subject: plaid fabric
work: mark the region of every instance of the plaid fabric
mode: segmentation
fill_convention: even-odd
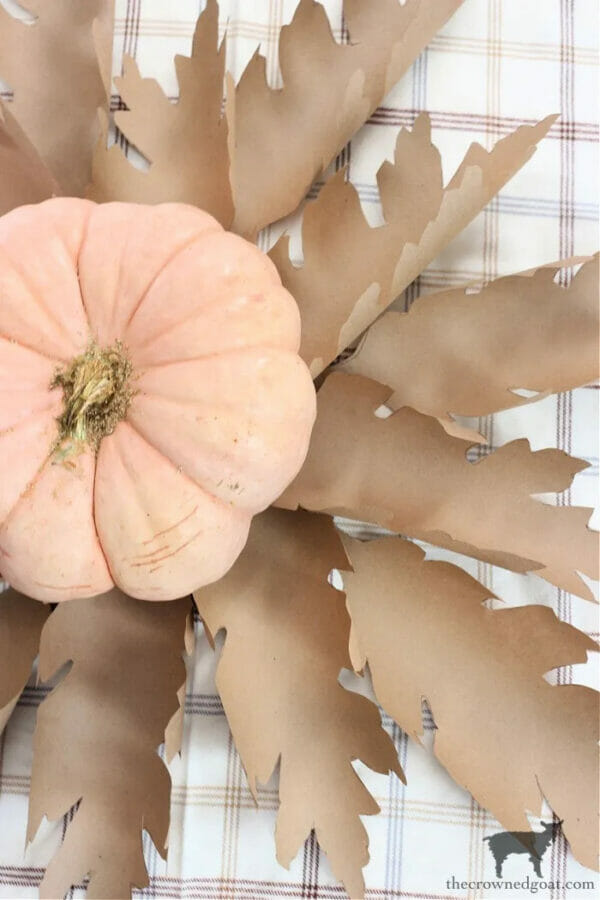
[[[559,110],[561,117],[531,162],[407,292],[406,303],[420,294],[481,276],[492,277],[576,253],[583,254],[596,250],[598,209],[597,4],[589,0],[468,0],[343,154],[371,221],[379,221],[375,173],[383,158],[391,156],[399,125],[410,125],[418,111],[429,110],[448,176],[472,139],[487,146],[518,125]],[[256,810],[214,686],[215,658],[198,626],[198,643],[189,678],[183,756],[171,765],[174,780],[169,864],[165,866],[147,839],[145,847],[152,885],[140,895],[149,898],[235,898],[239,900],[343,897],[313,836],[287,872],[275,862],[273,835],[277,803],[275,782],[262,788]],[[411,743],[389,719],[383,719],[398,748],[408,786],[357,767],[382,808],[381,816],[365,819],[371,842],[371,861],[365,872],[369,898],[525,897],[532,892],[526,888],[476,887],[494,878],[493,858],[482,838],[502,827],[449,777],[426,750]],[[31,686],[25,691],[0,748],[0,898],[34,897],[49,854],[58,846],[66,823],[45,824],[24,856],[26,816],[35,710],[48,689]],[[493,447],[524,434],[535,448],[558,446],[592,463],[557,502],[594,505],[598,470],[598,392],[591,386],[477,422]],[[189,50],[196,15],[203,4],[197,0],[117,0],[115,71],[119,70],[122,51],[136,57],[144,74],[156,76],[171,97],[177,95],[172,56]],[[280,27],[291,19],[296,0],[221,0],[222,25],[229,19],[229,55],[237,76],[259,42],[266,57],[269,80],[278,83],[277,40]],[[598,638],[597,609],[532,577],[519,576],[462,558],[458,560],[509,604],[535,602],[552,606],[562,617]],[[537,896],[558,899],[597,896],[599,879],[576,863],[561,837],[541,862],[545,881],[555,885],[538,889]],[[561,669],[555,676],[559,682],[598,683],[593,663]],[[513,856],[505,863],[505,880],[534,876],[526,856]],[[337,38],[343,35],[342,0],[324,0]],[[426,737],[431,740],[434,726],[425,712]],[[594,888],[565,885],[587,881]]]

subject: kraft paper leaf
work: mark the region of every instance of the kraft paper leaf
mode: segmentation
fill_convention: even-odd
[[[427,699],[436,725],[434,752],[453,778],[494,814],[507,830],[529,830],[526,812],[539,816],[543,794],[558,817],[576,858],[586,866],[598,867],[598,718],[599,696],[595,690],[575,685],[551,686],[542,676],[554,667],[587,661],[587,651],[599,650],[594,641],[568,624],[559,621],[550,609],[539,606],[492,610],[482,606],[490,592],[462,570],[445,562],[426,562],[421,548],[395,537],[363,543],[344,538],[354,573],[343,573],[358,670],[368,661],[378,701],[403,729],[417,739],[421,733],[421,700]]]
[[[181,752],[184,725],[187,676],[177,693],[178,707],[165,729],[165,756],[167,763],[171,762],[176,755]],[[193,655],[195,648],[195,635],[192,609],[190,609],[186,621],[184,640],[185,654],[188,660]]]
[[[448,185],[443,187],[440,154],[431,141],[431,129],[428,114],[418,116],[411,132],[403,129],[398,136],[394,163],[385,162],[377,174],[385,221],[384,226],[371,227],[364,216],[356,189],[346,181],[344,169],[327,181],[316,200],[306,206],[302,230],[304,263],[297,268],[289,258],[289,237],[283,236],[270,252],[285,285],[299,304],[303,323],[301,353],[315,378],[379,316],[527,161],[556,118],[552,116],[534,126],[523,126],[499,141],[489,153],[474,143]]]
[[[97,59],[107,101],[107,109],[109,108],[112,90],[112,72],[114,25],[115,0],[94,0],[97,4],[97,15],[93,22],[92,29]]]
[[[218,6],[215,0],[209,0],[205,10],[199,17],[194,36],[191,57],[175,56],[175,64],[180,90],[179,102],[172,104],[154,79],[142,78],[134,60],[126,55],[122,77],[115,80],[121,96],[130,109],[115,113],[116,124],[126,137],[151,162],[148,172],[134,168],[116,144],[107,149],[106,122],[104,138],[98,144],[94,158],[93,181],[87,195],[99,202],[114,200],[149,203],[176,201],[197,205],[213,215],[227,228],[233,219],[233,205],[229,175],[228,128],[222,109],[225,57],[225,41],[218,45]]]
[[[32,665],[38,653],[40,633],[50,611],[48,607],[9,588],[0,594],[0,735],[3,730],[31,673]]]
[[[37,152],[5,105],[0,103],[0,216],[19,206],[32,203],[37,203],[56,195],[60,194],[60,189],[50,172],[40,158]]]
[[[32,24],[15,19],[0,6],[0,77],[7,82],[14,93],[11,109],[20,125],[59,184],[64,194],[81,196],[90,179],[93,149],[99,135],[97,109],[107,109],[108,101],[105,84],[107,62],[112,44],[112,0],[51,0],[19,0],[21,6],[37,20]]]
[[[600,328],[600,307],[598,303],[598,255],[582,266],[567,289],[553,280],[562,265],[540,268],[532,274],[503,277],[474,292],[463,287],[418,298],[408,313],[389,311],[371,326],[354,356],[343,364],[344,371],[364,375],[392,387],[394,392],[387,404],[393,408],[408,406],[446,421],[452,413],[465,416],[480,416],[535,400],[594,381],[599,377],[598,335]],[[536,392],[534,397],[523,397],[514,392],[517,388]]]
[[[87,898],[129,898],[132,886],[143,887],[148,884],[142,849],[142,828],[149,833],[159,853],[164,853],[169,823],[170,778],[156,751],[166,727],[178,705],[177,692],[184,679],[184,633],[191,600],[187,598],[167,603],[134,600],[116,590],[95,598],[59,604],[47,622],[41,638],[39,675],[45,681],[70,660],[73,666],[40,707],[36,725],[27,840],[32,840],[44,816],[54,821],[80,802],[60,850],[49,864],[39,892],[42,898],[62,898],[71,886],[89,874],[90,879]]]
[[[341,669],[350,667],[348,652],[349,622],[342,595],[327,583],[331,568],[347,566],[347,559],[331,518],[272,510],[254,519],[247,546],[231,571],[219,582],[195,593],[195,601],[212,635],[225,628],[227,635],[217,672],[217,686],[254,795],[259,781],[266,784],[280,759],[280,805],[276,836],[278,860],[287,867],[313,827],[337,877],[354,899],[364,894],[361,870],[368,860],[367,835],[358,816],[376,813],[380,810],[354,771],[350,761],[359,759],[378,772],[402,775],[391,740],[382,729],[378,709],[364,697],[344,689],[337,680]]]
[[[532,571],[565,590],[594,599],[578,572],[598,578],[598,534],[586,526],[593,510],[579,507],[553,507],[535,499],[531,495],[566,490],[574,476],[589,464],[554,449],[531,452],[527,439],[512,441],[474,464],[465,458],[470,443],[450,436],[437,420],[406,407],[384,419],[373,414],[386,403],[391,390],[363,376],[332,373],[317,394],[317,418],[307,459],[299,475],[278,502],[278,506],[328,512],[366,521],[519,571]]]
[[[293,211],[300,203],[313,182],[377,107],[387,92],[402,76],[431,39],[464,0],[372,0],[344,0],[344,20],[349,32],[349,44],[340,45],[334,40],[328,18],[321,4],[310,0],[300,0],[291,24],[281,29],[279,55],[283,87],[274,90],[267,86],[265,59],[256,52],[242,77],[236,91],[234,127],[235,141],[234,186],[236,212],[234,230],[252,237],[262,228]]]

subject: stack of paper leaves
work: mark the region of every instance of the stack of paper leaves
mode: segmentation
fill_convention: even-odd
[[[269,253],[302,314],[302,355],[316,381],[318,414],[306,463],[274,507],[255,518],[245,550],[223,580],[171,603],[145,603],[118,592],[48,607],[10,589],[0,595],[0,728],[4,728],[39,654],[38,678],[62,675],[37,715],[28,837],[32,839],[44,815],[55,820],[75,807],[62,847],[48,866],[40,896],[56,898],[89,877],[88,897],[123,897],[148,883],[140,841],[143,828],[163,854],[169,824],[169,775],[156,750],[166,737],[168,759],[179,750],[185,671],[193,603],[211,635],[227,632],[218,668],[218,687],[252,792],[280,765],[277,857],[286,866],[312,828],[351,897],[361,897],[369,847],[361,816],[379,809],[352,767],[352,761],[405,778],[374,703],[340,685],[340,670],[350,667],[372,684],[379,705],[414,739],[421,739],[421,699],[428,700],[437,728],[433,752],[452,775],[509,830],[524,830],[547,798],[576,856],[586,866],[598,865],[598,694],[581,686],[551,686],[543,677],[551,668],[584,661],[596,643],[545,608],[489,609],[490,591],[454,564],[425,561],[420,540],[519,572],[534,572],[554,585],[592,600],[583,576],[598,578],[598,539],[588,526],[590,509],[548,506],[535,495],[566,490],[585,463],[555,449],[532,452],[527,440],[516,440],[471,463],[466,450],[482,437],[466,430],[454,417],[487,415],[588,383],[598,377],[598,259],[568,259],[485,284],[461,286],[417,300],[408,313],[385,310],[529,159],[556,117],[518,128],[488,151],[474,143],[446,185],[427,114],[399,133],[393,161],[384,161],[377,175],[384,223],[371,227],[344,168],[332,175],[303,213],[301,265],[292,261],[286,236]],[[144,169],[132,165],[119,142],[109,145],[111,0],[27,0],[34,22],[25,25],[0,9],[0,74],[14,94],[1,110],[0,211],[59,195],[149,203],[178,200],[207,210],[227,228],[254,241],[261,229],[297,210],[309,189],[463,0],[345,0],[348,42],[337,44],[320,3],[303,0],[280,38],[282,89],[267,86],[264,60],[257,52],[237,85],[225,70],[225,42],[219,45],[217,0],[208,0],[196,27],[191,56],[175,58],[180,91],[176,104],[127,57],[116,85],[126,108],[114,113],[114,125],[149,163]],[[379,525],[394,535],[365,542],[351,540],[336,527],[336,514]],[[343,591],[330,584],[333,570],[342,574]],[[10,373],[0,372],[0,387],[8,391]]]

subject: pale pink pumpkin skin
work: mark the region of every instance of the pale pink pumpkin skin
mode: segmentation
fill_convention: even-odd
[[[301,323],[295,301],[283,287],[273,263],[253,245],[227,232],[207,213],[179,203],[151,207],[118,203],[98,205],[86,200],[63,198],[13,210],[0,221],[0,572],[15,588],[39,600],[54,602],[104,593],[115,584],[131,596],[152,600],[172,600],[224,575],[243,548],[253,515],[267,507],[293,479],[304,461],[315,416],[315,393],[308,370],[298,356]],[[133,365],[133,397],[125,419],[101,441],[97,453],[88,446],[62,463],[54,452],[63,402],[62,388],[49,389],[57,369],[86,351],[92,341],[105,348],[121,340]]]

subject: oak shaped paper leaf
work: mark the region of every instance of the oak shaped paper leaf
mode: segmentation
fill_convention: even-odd
[[[51,609],[9,588],[0,594],[0,735],[3,730],[31,673],[33,662],[38,654],[40,634]]]
[[[183,660],[185,631],[191,598],[162,603],[134,600],[117,591],[82,601],[59,604],[46,623],[41,637],[39,675],[45,681],[70,661],[71,668],[39,708],[34,739],[34,757],[29,806],[28,840],[33,838],[44,816],[55,820],[79,803],[62,845],[49,864],[40,888],[40,897],[55,900],[89,874],[88,899],[129,897],[133,886],[144,887],[148,882],[142,849],[142,828],[149,833],[159,853],[164,854],[169,824],[170,777],[157,752],[167,726],[179,704],[177,692],[186,674]]]
[[[113,0],[53,0],[49,3],[42,0],[20,0],[20,6],[34,18],[33,22],[22,21],[0,6],[0,77],[7,82],[14,95],[10,108],[21,127],[65,194],[81,196],[90,180],[93,150],[99,136],[97,110],[108,108],[107,74],[111,69],[113,28]]]
[[[141,77],[137,64],[131,57],[125,57],[123,75],[115,81],[122,98],[129,108],[115,113],[116,124],[129,141],[147,158],[150,164],[148,171],[137,169],[129,162],[117,144],[107,147],[107,123],[105,119],[103,137],[96,147],[92,182],[87,195],[98,202],[115,200],[146,203],[181,202],[196,205],[211,214],[225,227],[231,225],[233,215],[228,144],[228,127],[222,109],[225,62],[225,42],[218,42],[218,6],[216,0],[209,0],[197,23],[190,57],[179,55],[174,60],[179,84],[179,100],[173,105],[154,79]]]
[[[17,207],[30,203],[37,203],[61,193],[60,187],[17,122],[6,104],[0,104],[0,169],[2,176],[0,183],[0,216]]]
[[[346,180],[343,169],[329,179],[315,201],[306,205],[302,230],[303,263],[297,267],[290,258],[288,236],[282,237],[270,252],[284,284],[299,303],[303,326],[301,353],[315,378],[347,347],[351,345],[459,232],[477,215],[532,155],[556,118],[551,116],[534,126],[522,126],[499,141],[490,152],[473,143],[451,181],[443,188],[440,155],[432,143],[429,116],[421,113],[411,130],[399,132],[394,164],[385,161],[378,173],[379,189],[386,221],[382,226],[371,227],[364,216],[356,188]]]
[[[235,204],[236,210],[234,228],[238,233],[255,236],[260,229],[294,211],[314,181],[366,120],[435,34],[461,5],[464,0],[438,0],[434,3],[412,0],[400,4],[395,0],[346,0],[344,7],[344,24],[349,33],[347,43],[337,44],[323,6],[314,0],[300,0],[291,23],[280,30],[279,56],[283,86],[275,90],[267,85],[265,59],[256,53],[238,83],[230,110],[231,126],[236,139],[233,160]]]
[[[535,499],[531,495],[567,489],[575,474],[589,465],[553,448],[532,453],[527,440],[512,441],[475,463],[467,461],[468,442],[448,435],[438,421],[406,407],[385,418],[374,415],[390,396],[390,389],[362,376],[333,372],[317,394],[317,418],[307,459],[300,473],[277,503],[287,509],[301,508],[341,515],[371,523],[519,571],[533,571],[552,583],[592,600],[593,596],[578,572],[597,578],[598,556],[598,534],[587,527],[592,510],[578,507],[554,507]]]
[[[349,621],[342,595],[327,583],[330,569],[348,564],[340,539],[330,517],[270,510],[255,519],[247,546],[229,573],[222,580],[195,593],[195,602],[212,635],[225,628],[226,637],[217,672],[217,685],[253,794],[259,782],[267,782],[280,759],[279,810],[276,834],[278,860],[287,867],[313,827],[337,877],[352,897],[363,896],[364,886],[361,870],[368,860],[368,837],[359,816],[373,814],[380,810],[350,764],[357,758],[379,773],[395,772],[403,779],[393,744],[381,726],[378,710],[367,698],[342,687],[338,681],[341,669],[351,666],[348,653]]]
[[[599,731],[597,714],[600,695],[592,689],[577,685],[552,686],[542,676],[551,668],[586,661],[588,652],[598,650],[598,645],[586,635],[558,619],[552,611],[539,605],[493,610],[482,605],[490,593],[480,583],[450,563],[424,560],[425,552],[413,544],[395,537],[363,542],[343,538],[354,571],[342,573],[352,625],[355,666],[361,670],[368,660],[377,699],[402,728],[414,737],[421,735],[421,699],[427,699],[436,725],[434,752],[456,781],[463,786],[510,831],[529,830],[526,812],[539,816],[543,795],[561,820],[574,855],[587,867],[598,866]]]
[[[370,327],[355,354],[342,365],[345,372],[364,375],[394,389],[386,405],[396,410],[404,405],[449,422],[452,415],[482,416],[590,383],[599,377],[598,336],[600,329],[600,308],[598,302],[599,256],[586,260],[566,288],[556,279],[572,261],[541,267],[536,272],[499,278],[478,289],[464,286],[418,298],[407,313],[388,311]],[[422,366],[424,355],[436,364]]]

